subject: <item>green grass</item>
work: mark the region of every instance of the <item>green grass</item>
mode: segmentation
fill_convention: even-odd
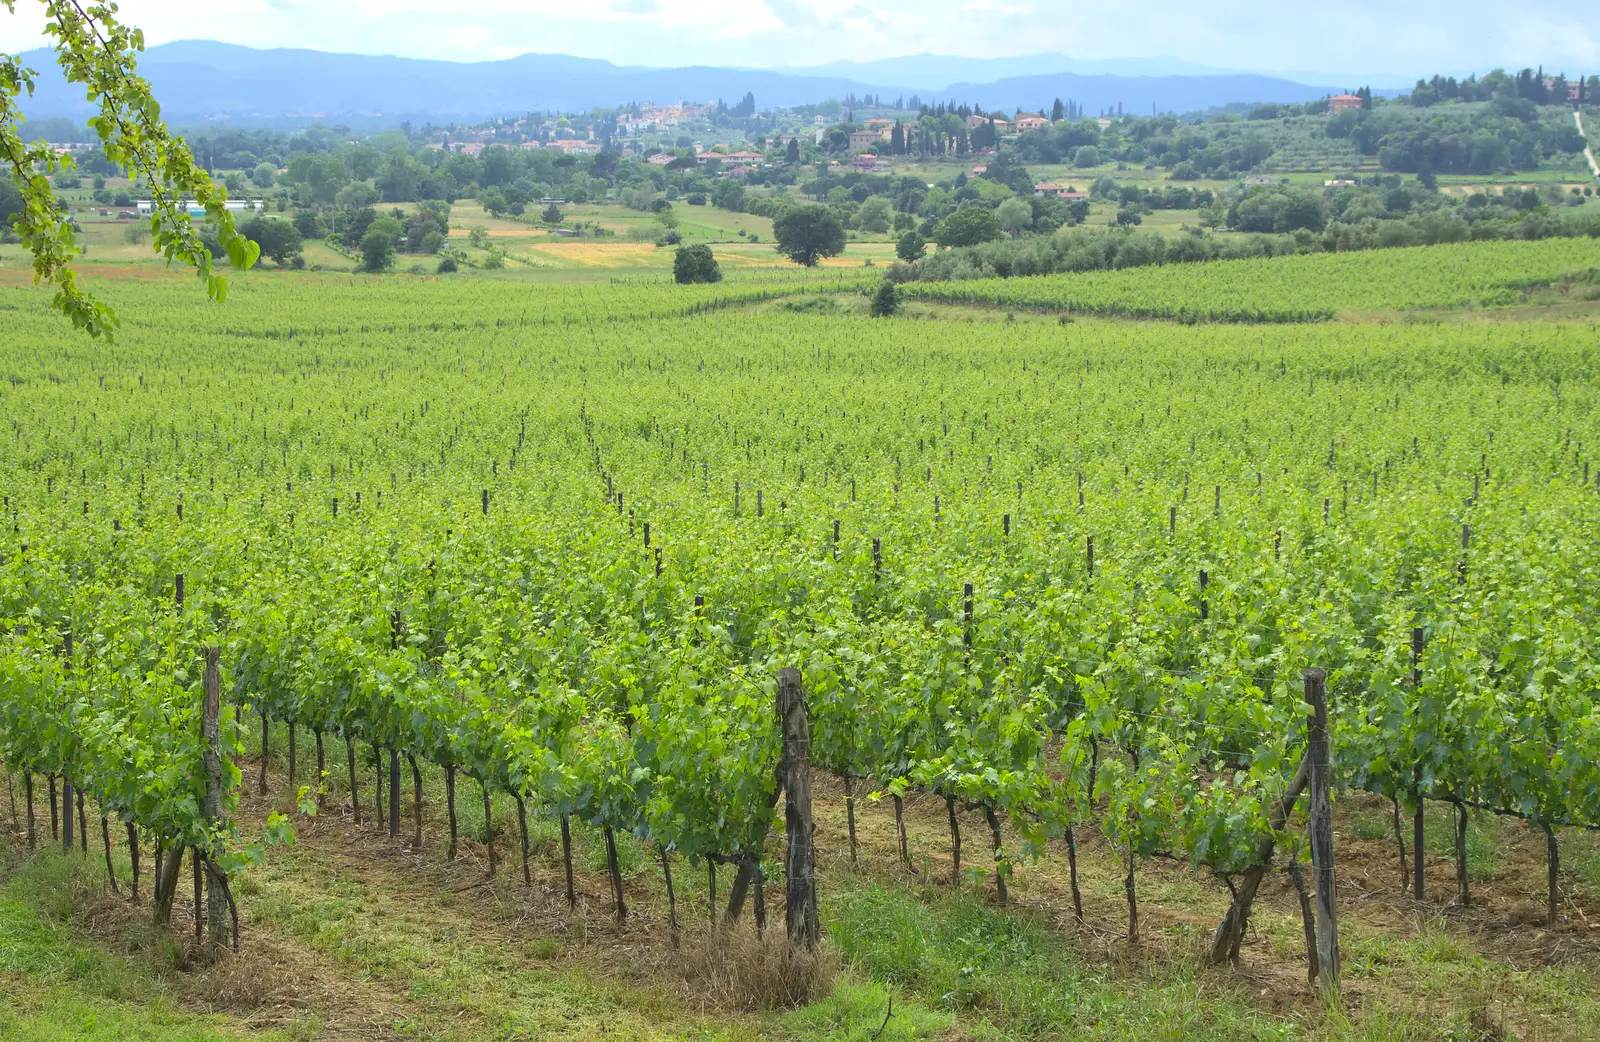
[[[843,956],[862,973],[903,986],[934,1008],[974,1019],[983,1037],[1018,1040],[1053,1037],[1180,1039],[1275,1039],[1289,1037],[1285,1025],[1255,1011],[1229,993],[1208,994],[1193,972],[1182,966],[1121,981],[1063,950],[1059,940],[1028,915],[998,912],[970,892],[938,893],[918,902],[898,887],[873,883],[837,892],[830,934]]]
[[[227,1018],[186,1012],[177,1008],[167,984],[155,974],[147,956],[118,956],[80,938],[64,920],[71,909],[70,896],[86,888],[89,869],[72,859],[46,853],[11,871],[0,891],[0,986],[6,994],[0,1005],[0,1042],[125,1042],[216,1042],[246,1038],[289,1041],[294,1033],[245,1031]]]

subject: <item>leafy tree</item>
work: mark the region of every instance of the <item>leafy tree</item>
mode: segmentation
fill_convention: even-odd
[[[256,166],[251,176],[252,182],[259,188],[265,189],[271,187],[276,176],[276,169],[271,163],[263,162]]]
[[[862,202],[857,212],[857,222],[861,230],[875,234],[884,234],[890,230],[891,201],[885,196],[871,196]]]
[[[365,181],[351,181],[340,188],[334,197],[338,206],[355,209],[371,206],[380,201],[380,196],[377,190]]]
[[[543,212],[542,219],[545,223],[553,226],[558,225],[562,222],[563,218],[558,205],[554,203],[550,203]]]
[[[722,273],[710,247],[702,244],[680,246],[677,250],[674,259],[674,279],[679,284],[712,283],[721,281]]]
[[[11,223],[24,213],[24,203],[21,192],[10,179],[0,180],[0,223],[6,231],[10,230]]]
[[[996,212],[996,218],[1001,229],[1014,238],[1033,224],[1033,208],[1028,202],[1020,198],[1010,198],[1001,203]]]
[[[372,222],[360,240],[360,248],[363,260],[363,269],[372,272],[378,272],[386,270],[393,265],[395,254],[395,239],[398,233],[397,223],[389,218],[382,218]]]
[[[901,261],[912,263],[922,258],[926,253],[926,240],[914,229],[907,232],[896,243],[896,255]]]
[[[843,226],[837,214],[829,207],[819,204],[795,206],[774,220],[774,232],[777,243],[775,249],[796,263],[809,267],[816,265],[821,258],[839,255],[845,249],[845,235]]]
[[[206,211],[205,221],[215,226],[215,240],[235,269],[248,269],[260,257],[256,246],[238,232],[224,202],[226,195],[195,162],[190,147],[167,130],[147,82],[137,73],[136,56],[143,48],[143,34],[119,22],[115,5],[45,0],[48,17],[44,31],[53,38],[57,61],[68,82],[81,84],[96,113],[88,122],[100,135],[100,150],[109,164],[131,171],[147,183],[156,212],[151,221],[154,250],[193,268],[205,283],[211,300],[223,300],[227,288],[182,201],[189,198]],[[33,93],[37,74],[14,55],[0,53],[0,154],[23,203],[13,219],[14,230],[33,254],[35,281],[55,284],[52,305],[91,336],[110,335],[116,328],[115,312],[77,285],[72,259],[82,253],[70,217],[51,189],[50,176],[76,169],[72,158],[58,155],[43,141],[23,142],[18,97]],[[8,13],[15,13],[15,0],[0,0]]]
[[[302,237],[294,225],[288,221],[257,216],[244,224],[239,231],[257,245],[261,256],[268,257],[281,266],[302,255]]]
[[[971,246],[999,238],[1001,233],[994,211],[982,206],[964,206],[943,220],[936,228],[934,238],[941,247],[954,247]]]
[[[455,273],[458,269],[458,263],[453,255],[448,254],[440,259],[437,270],[437,274],[442,274]]]
[[[872,317],[889,317],[896,313],[900,306],[900,298],[897,286],[892,282],[886,279],[879,286],[872,297],[870,310]]]
[[[1085,145],[1078,148],[1074,154],[1073,164],[1079,168],[1088,168],[1099,166],[1102,162],[1100,151],[1095,145]]]

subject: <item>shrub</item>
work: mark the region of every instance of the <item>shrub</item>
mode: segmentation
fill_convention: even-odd
[[[442,274],[454,273],[458,271],[458,264],[454,256],[450,255],[443,256],[438,264],[437,273]]]

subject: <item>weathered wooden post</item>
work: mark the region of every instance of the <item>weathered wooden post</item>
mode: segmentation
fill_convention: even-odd
[[[220,648],[208,646],[204,653],[202,732],[202,757],[206,785],[203,812],[215,835],[223,826],[224,787],[220,715]],[[211,851],[205,857],[209,875],[206,899],[206,916],[209,921],[209,944],[214,951],[225,947],[229,940],[229,910],[226,883]]]
[[[809,723],[803,698],[801,675],[798,669],[790,667],[781,671],[778,680],[778,711],[782,727],[786,804],[786,839],[785,870],[787,886],[786,916],[789,941],[792,948],[814,949],[819,942],[820,928],[815,889],[815,857],[812,814]]]
[[[1320,981],[1325,994],[1336,994],[1339,988],[1340,960],[1336,915],[1333,828],[1331,797],[1331,766],[1326,697],[1326,674],[1321,668],[1311,668],[1305,672],[1305,699],[1312,709],[1308,722],[1308,792],[1311,847],[1316,894],[1316,952]]]
[[[1419,901],[1425,898],[1424,866],[1425,862],[1424,847],[1424,806],[1421,785],[1421,766],[1414,764],[1413,781],[1414,814],[1413,819],[1413,863],[1412,877],[1414,898]],[[1421,657],[1424,649],[1425,633],[1422,627],[1415,627],[1412,633],[1412,692],[1413,706],[1411,712],[1413,719],[1420,711]]]

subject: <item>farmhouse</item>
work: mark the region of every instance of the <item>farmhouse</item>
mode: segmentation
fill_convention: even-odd
[[[1015,122],[1015,127],[1018,133],[1029,131],[1048,128],[1051,124],[1049,119],[1038,113],[1018,113]]]
[[[1362,98],[1356,95],[1346,94],[1332,95],[1328,100],[1330,113],[1336,115],[1342,112],[1360,108],[1362,104]]]
[[[1034,187],[1034,195],[1040,197],[1057,198],[1069,200],[1078,200],[1086,198],[1085,194],[1077,191],[1071,186],[1059,183],[1038,183]]]
[[[559,150],[569,155],[592,155],[599,154],[602,150],[600,143],[573,139],[563,139],[548,143],[545,147]]]
[[[882,140],[878,131],[874,130],[861,130],[851,132],[849,136],[849,150],[853,153],[863,153],[869,151],[872,145]]]
[[[224,209],[230,214],[247,212],[254,213],[264,212],[265,207],[262,201],[229,200],[224,203]],[[189,200],[184,200],[178,204],[178,209],[187,211],[192,218],[203,218],[207,215],[205,208],[196,202]],[[136,208],[139,216],[151,216],[154,212],[154,202],[150,200],[136,200]]]

